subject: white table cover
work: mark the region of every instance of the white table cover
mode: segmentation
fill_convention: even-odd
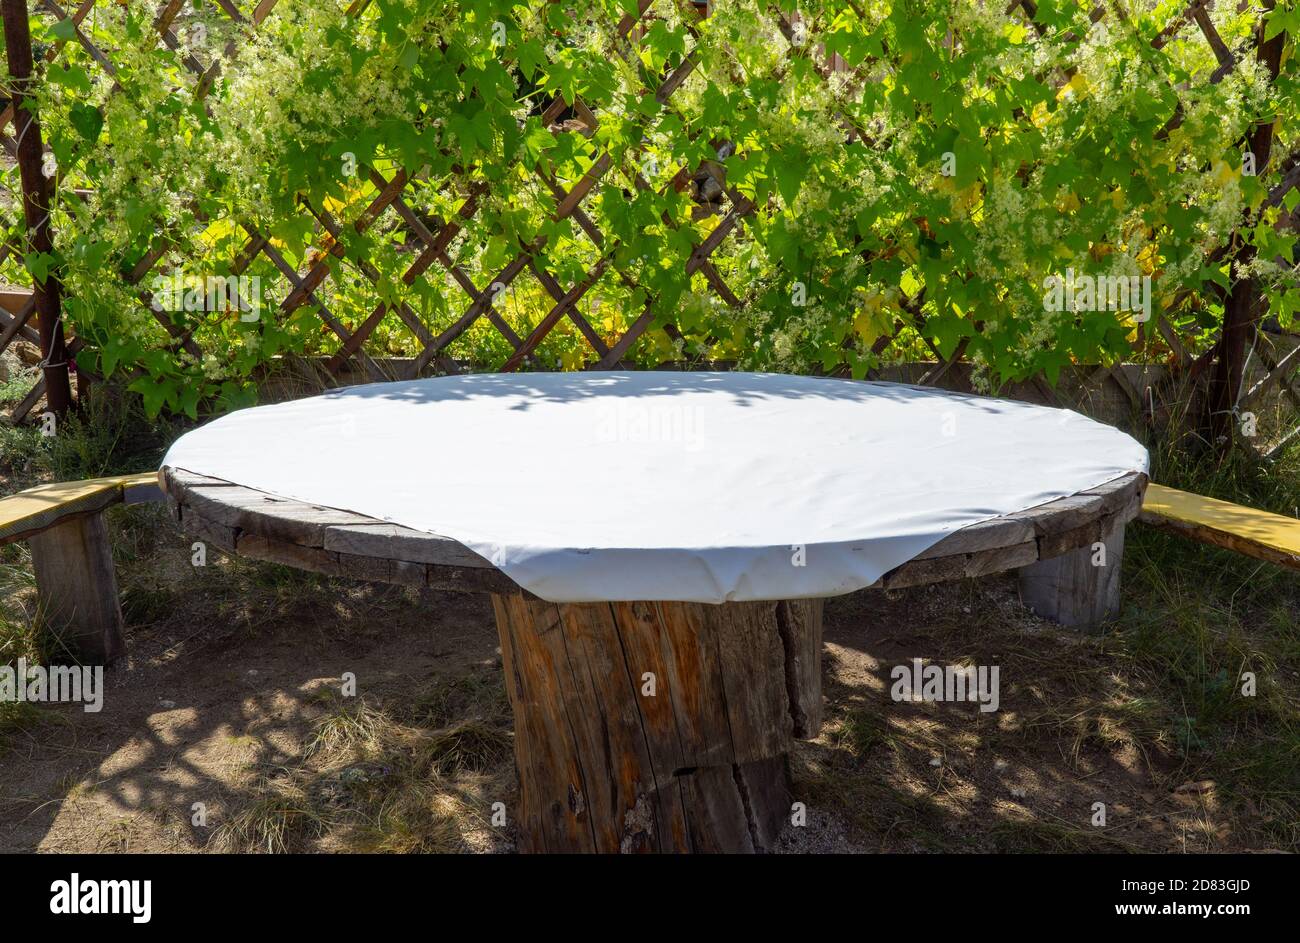
[[[483,374],[350,387],[309,398],[237,411],[180,437],[162,463],[287,498],[354,512],[456,539],[492,561],[520,585],[549,601],[674,600],[709,602],[830,596],[865,587],[960,527],[1043,504],[1149,467],[1146,450],[1128,435],[1071,411],[896,384],[746,373]]]

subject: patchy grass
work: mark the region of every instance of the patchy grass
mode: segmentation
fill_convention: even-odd
[[[508,802],[512,791],[510,718],[500,678],[477,673],[436,685],[421,694],[413,704],[383,705],[364,699],[351,703],[342,698],[315,726],[300,765],[265,770],[254,788],[254,797],[214,836],[214,846],[222,850],[283,852],[313,849],[411,853],[502,850],[505,843],[500,831],[489,826],[494,802]],[[455,720],[423,727],[400,718],[434,720],[426,704],[459,705]]]
[[[1020,607],[1014,580],[1004,577],[882,594],[857,594],[827,603],[828,719],[821,737],[797,750],[795,773],[810,802],[847,822],[850,839],[867,850],[1097,851],[1214,851],[1300,847],[1300,575],[1135,522],[1128,530],[1123,575],[1124,612],[1105,634],[1086,637],[1040,622]],[[1295,449],[1285,459],[1264,467],[1238,456],[1223,464],[1194,463],[1156,451],[1153,476],[1164,483],[1288,514],[1300,490],[1300,461]],[[916,657],[947,665],[970,663],[1001,666],[1001,706],[997,714],[981,715],[970,705],[896,704],[888,697],[889,669]],[[1106,803],[1106,825],[1094,824],[1094,802]]]

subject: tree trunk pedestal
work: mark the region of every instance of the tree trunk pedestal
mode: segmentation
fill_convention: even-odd
[[[515,752],[519,779],[518,846],[522,852],[763,852],[769,850],[792,813],[788,754],[794,739],[815,737],[821,723],[821,600],[716,604],[637,602],[554,604],[514,595],[493,595],[507,688],[515,719]]]

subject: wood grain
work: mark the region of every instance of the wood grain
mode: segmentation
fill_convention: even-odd
[[[28,538],[37,586],[38,620],[44,630],[52,635],[65,655],[89,666],[110,664],[124,653],[123,622],[113,561],[106,527],[101,513],[67,520]]]
[[[1064,534],[1043,538],[1047,541],[1062,539],[1066,548],[1063,552],[1046,554],[1038,562],[1019,571],[1019,586],[1023,602],[1039,615],[1066,626],[1086,631],[1095,631],[1120,613],[1120,575],[1124,543],[1124,522],[1119,514],[1093,520]],[[1095,548],[1096,544],[1104,546],[1104,556]]]
[[[791,807],[788,755],[796,729],[790,677],[806,688],[796,695],[807,726],[820,713],[820,673],[813,677],[809,652],[820,647],[820,605],[813,603],[735,603],[718,606],[675,602],[556,604],[516,596],[493,595],[510,698],[516,721],[516,763],[520,779],[519,844],[522,851],[675,852],[762,852],[770,849]],[[786,666],[787,649],[799,653],[797,667]]]

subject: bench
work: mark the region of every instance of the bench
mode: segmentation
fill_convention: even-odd
[[[0,499],[0,545],[25,540],[29,545],[36,579],[40,621],[74,657],[87,664],[107,665],[124,653],[123,624],[116,578],[103,512],[110,505],[155,502],[163,500],[155,472],[80,481],[46,484]]]
[[[1300,520],[1150,483],[1138,519],[1150,525],[1172,529],[1190,538],[1295,570],[1300,570]]]

